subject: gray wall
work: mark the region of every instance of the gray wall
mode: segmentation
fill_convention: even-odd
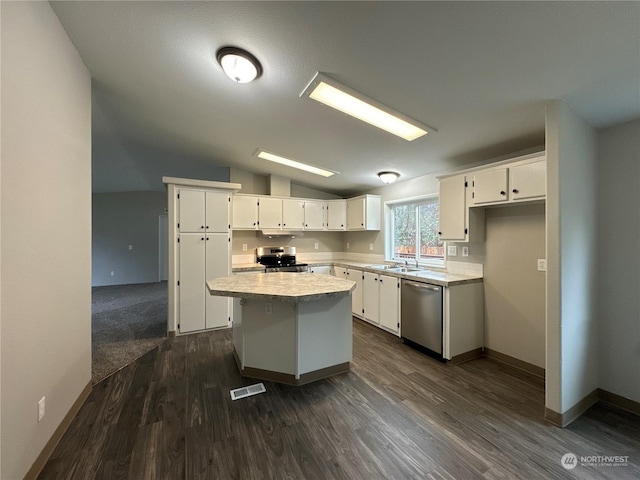
[[[485,347],[540,367],[545,368],[545,273],[537,271],[537,259],[545,258],[545,204],[492,208],[485,209],[486,255],[484,261],[485,329]]]
[[[598,263],[599,371],[599,386],[603,389],[633,400],[640,403],[640,119],[598,132],[599,151],[598,174],[598,245],[599,259]]]
[[[91,381],[91,118],[90,75],[48,2],[1,2],[2,59],[1,202],[2,233],[0,256],[1,272],[0,377],[1,381],[0,414],[0,479],[20,479],[24,477],[71,407]],[[46,413],[41,422],[37,422],[37,403],[44,396],[46,400]]]
[[[158,217],[163,214],[167,206],[167,194],[162,192],[123,192],[93,194],[92,199],[93,226],[92,231],[92,286],[158,282],[159,239],[158,224]],[[129,245],[133,245],[133,249],[129,250]],[[116,275],[109,275],[112,270]]]

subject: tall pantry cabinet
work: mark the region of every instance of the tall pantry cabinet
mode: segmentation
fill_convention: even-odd
[[[168,289],[169,305],[168,331],[172,334],[181,334],[221,327],[230,326],[232,304],[229,298],[209,295],[206,286],[206,281],[231,274],[232,242],[231,218],[232,208],[232,193],[240,188],[239,184],[164,177],[163,182],[167,185],[168,195],[169,255]]]

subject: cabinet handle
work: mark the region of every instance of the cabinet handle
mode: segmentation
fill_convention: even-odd
[[[202,241],[206,240],[203,238],[205,237],[201,238]]]
[[[441,233],[439,230],[438,235],[442,235],[442,231]]]
[[[206,228],[207,229],[211,228],[207,225]]]
[[[257,224],[254,222],[253,225],[254,226]]]
[[[204,226],[199,227],[202,229],[204,229]]]
[[[518,189],[514,189],[511,191],[515,194],[519,193],[519,190]]]
[[[209,241],[209,239],[211,238],[207,237],[206,240]]]
[[[500,195],[504,195],[502,196],[506,195],[506,192],[505,191],[500,191]]]
[[[280,227],[281,225],[279,222],[278,226]]]

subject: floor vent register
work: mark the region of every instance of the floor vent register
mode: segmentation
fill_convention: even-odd
[[[265,388],[263,383],[260,383],[252,385],[243,387],[231,390],[230,393],[232,400],[236,400],[266,392],[266,388]]]

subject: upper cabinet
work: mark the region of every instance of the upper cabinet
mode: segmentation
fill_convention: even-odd
[[[229,218],[231,194],[227,192],[196,190],[181,188],[178,194],[178,228],[181,233],[226,233],[230,230]]]
[[[511,200],[516,201],[544,198],[546,197],[546,162],[544,159],[538,161],[517,166],[510,168],[510,196]]]
[[[381,203],[380,197],[375,195],[364,195],[350,199],[323,200],[296,198],[288,198],[259,195],[235,194],[233,198],[233,215],[232,225],[233,229],[249,230],[263,230],[317,231],[380,230]],[[200,228],[202,222],[194,219],[194,227]]]
[[[327,206],[327,218],[326,222],[327,226],[327,230],[331,230],[342,231],[346,230],[346,200],[343,199],[339,200],[330,200],[326,202]]]
[[[473,172],[473,205],[488,205],[538,200],[544,200],[546,196],[546,157],[535,157],[530,160],[497,167],[489,167],[485,169]]]
[[[236,195],[233,196],[233,208],[232,223],[233,229],[244,229],[255,230],[259,228],[259,221],[258,217],[259,201],[260,197],[252,195]]]
[[[325,214],[326,202],[321,200],[304,200],[304,226],[305,230],[325,230]]]
[[[439,229],[438,233],[440,241],[469,242],[478,242],[484,240],[484,209],[469,209],[472,194],[467,176],[463,175],[458,175],[440,180],[439,209]]]
[[[439,204],[440,208],[439,223],[439,237],[441,241],[464,242],[484,242],[484,211],[483,207],[546,200],[546,156],[540,155],[521,159],[516,159],[439,178],[440,185]]]
[[[347,230],[380,230],[381,216],[381,197],[376,195],[361,195],[347,200]]]

